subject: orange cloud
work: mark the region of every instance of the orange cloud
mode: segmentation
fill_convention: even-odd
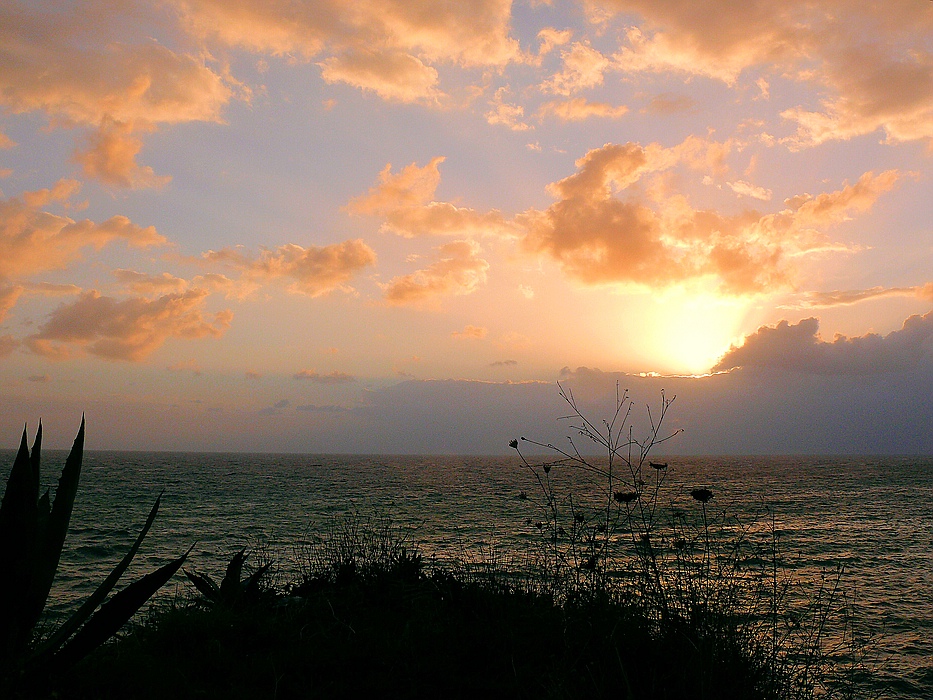
[[[142,141],[133,135],[132,125],[125,123],[120,123],[106,117],[101,124],[99,129],[89,135],[84,149],[75,151],[74,160],[81,165],[85,176],[98,179],[107,184],[119,187],[139,189],[149,187],[162,187],[172,179],[168,176],[156,176],[152,168],[147,166],[140,166],[135,159],[142,147]]]
[[[153,300],[135,297],[122,300],[104,296],[94,290],[83,293],[75,302],[58,307],[34,335],[27,336],[27,346],[34,352],[50,359],[68,359],[76,348],[105,359],[140,362],[171,338],[197,339],[207,337],[220,337],[227,330],[233,316],[229,310],[218,312],[210,320],[200,308],[208,292],[201,290],[192,290],[179,294],[168,294]]]
[[[326,83],[342,82],[366,90],[374,92],[383,99],[407,103],[420,102],[434,103],[442,96],[437,88],[438,76],[436,69],[423,63],[419,58],[400,52],[377,52],[363,49],[329,58],[320,63],[322,77]]]
[[[17,145],[7,134],[0,130],[0,149],[9,149],[14,147]]]
[[[439,164],[444,161],[444,157],[435,157],[425,166],[419,168],[414,162],[394,175],[389,164],[379,175],[380,182],[365,195],[351,200],[346,208],[350,213],[382,216],[385,220],[381,230],[407,237],[426,235],[439,235],[469,237],[493,234],[500,235],[512,235],[515,227],[496,210],[483,213],[467,208],[458,207],[450,203],[431,201],[440,180]]]
[[[322,374],[314,370],[303,369],[295,374],[294,378],[300,380],[308,380],[314,383],[326,385],[335,385],[352,383],[356,381],[356,378],[349,374],[338,371]]]
[[[250,258],[234,248],[207,252],[201,257],[205,262],[227,264],[244,271],[247,283],[254,283],[258,279],[291,279],[290,291],[316,297],[325,295],[336,290],[352,291],[348,284],[353,275],[376,262],[376,253],[359,238],[332,245],[302,247],[295,244],[286,244],[273,250],[263,249],[257,258]]]
[[[568,96],[581,90],[602,85],[604,72],[609,68],[610,61],[598,51],[594,49],[587,43],[575,42],[569,49],[562,51],[563,70],[547,79],[541,86],[543,92]]]
[[[873,333],[851,338],[837,334],[832,342],[823,341],[819,335],[819,321],[815,318],[805,319],[793,325],[784,320],[774,327],[763,326],[755,333],[746,337],[744,343],[726,353],[713,370],[719,371],[742,367],[747,369],[791,371],[819,374],[872,374],[908,370],[933,359],[933,311],[923,316],[915,315],[905,320],[902,329],[883,336]]]
[[[923,299],[933,299],[933,282],[926,285],[913,287],[898,287],[890,288],[878,286],[862,290],[838,290],[827,292],[809,292],[804,294],[802,301],[798,304],[788,308],[824,308],[838,306],[846,306],[877,298],[913,296]]]
[[[231,97],[231,91],[220,77],[195,58],[177,54],[154,42],[136,45],[108,41],[93,17],[33,11],[20,7],[14,10],[8,6],[0,11],[0,47],[7,59],[0,63],[0,100],[11,112],[20,113],[39,110],[81,124],[96,125],[108,118],[121,122],[178,123],[196,120],[219,121],[221,109]]]
[[[624,116],[629,110],[625,105],[615,106],[601,102],[590,102],[583,98],[574,98],[569,100],[558,100],[546,102],[539,108],[537,113],[540,118],[551,116],[565,122],[585,120],[592,117],[609,118],[618,118]]]
[[[346,209],[352,213],[367,215],[384,215],[396,209],[423,205],[431,201],[440,180],[439,165],[446,159],[440,156],[433,158],[424,168],[419,168],[416,163],[410,164],[394,175],[391,170],[391,164],[387,164],[379,175],[379,183],[369,190],[367,194],[351,200]]]
[[[10,355],[20,344],[17,339],[10,335],[0,336],[0,358]]]
[[[15,305],[18,299],[24,290],[22,286],[14,285],[4,287],[0,287],[0,323],[4,320],[9,312]]]
[[[134,158],[141,145],[130,133],[133,129],[150,131],[154,125],[202,121],[221,121],[220,112],[234,94],[227,79],[205,66],[203,58],[177,53],[143,36],[138,43],[112,40],[113,7],[97,8],[84,5],[50,13],[24,4],[0,8],[0,89],[0,105],[12,113],[44,112],[56,126],[89,126],[100,130],[89,138],[88,147],[77,155],[86,175],[120,186],[149,186],[163,182],[148,169],[135,165]],[[123,125],[124,131],[114,131],[113,124]]]
[[[41,211],[16,198],[0,200],[0,279],[31,275],[37,272],[64,268],[71,262],[79,258],[82,250],[88,247],[99,249],[116,240],[122,240],[135,247],[147,247],[165,243],[165,239],[157,233],[154,227],[139,227],[124,216],[114,216],[100,224],[87,220],[77,222],[71,219]],[[43,194],[40,200],[53,196]]]
[[[485,260],[479,257],[480,249],[476,243],[469,241],[455,241],[438,247],[438,260],[426,268],[411,274],[393,278],[385,287],[385,298],[391,304],[401,305],[429,300],[442,295],[463,295],[472,293],[486,281],[486,275],[489,265]]]
[[[644,111],[650,114],[669,115],[689,112],[694,111],[697,107],[696,101],[692,98],[686,95],[680,95],[672,93],[662,93],[651,98]]]
[[[661,287],[707,277],[718,279],[723,291],[738,294],[756,293],[791,283],[786,261],[795,255],[834,248],[821,229],[843,220],[853,212],[864,211],[897,181],[898,173],[864,174],[856,184],[814,197],[804,195],[787,203],[787,210],[766,216],[751,210],[728,216],[709,210],[694,210],[683,196],[665,194],[663,188],[642,190],[634,187],[644,176],[682,164],[694,169],[721,171],[728,146],[692,138],[668,150],[657,145],[611,144],[592,150],[577,162],[578,172],[548,187],[558,201],[545,211],[530,210],[517,218],[528,230],[521,244],[526,250],[552,257],[571,276],[586,284],[624,283],[650,287]]]
[[[628,16],[635,12],[643,21],[627,30],[625,43],[613,57],[613,69],[628,71],[674,71],[706,76],[734,85],[744,70],[764,66],[825,91],[820,110],[797,107],[783,112],[783,116],[798,123],[798,133],[789,143],[798,147],[812,146],[833,139],[846,139],[883,129],[891,142],[933,137],[933,67],[926,38],[933,30],[933,9],[926,3],[905,2],[845,7],[830,3],[816,4],[798,0],[782,3],[752,2],[738,4],[724,1],[700,4],[679,0],[591,0],[593,5]],[[765,98],[769,89],[759,76],[757,84]]]
[[[140,296],[158,296],[168,293],[183,293],[188,287],[188,281],[174,276],[166,272],[159,275],[152,275],[124,269],[117,269],[112,273],[127,289]]]
[[[80,190],[81,185],[78,181],[71,179],[60,179],[51,189],[45,188],[34,191],[29,191],[22,193],[21,197],[26,206],[34,209],[42,207],[52,202],[59,201],[65,202]]]
[[[470,325],[466,325],[462,331],[456,331],[451,333],[452,337],[460,339],[481,339],[485,338],[488,332],[488,328]]]
[[[507,127],[514,131],[523,131],[528,130],[532,127],[523,121],[524,115],[524,109],[522,106],[505,102],[505,97],[508,92],[508,88],[503,87],[498,89],[494,95],[494,99],[490,101],[491,110],[485,114],[487,122],[491,125],[502,125]]]
[[[430,60],[453,61],[466,66],[503,65],[518,56],[518,44],[509,34],[511,0],[479,0],[469,3],[412,3],[405,0],[360,0],[350,5],[338,0],[324,0],[310,4],[288,0],[261,2],[257,0],[174,0],[189,26],[195,33],[254,51],[285,55],[295,53],[311,58],[326,50],[337,51],[348,48],[378,45],[422,54]]]

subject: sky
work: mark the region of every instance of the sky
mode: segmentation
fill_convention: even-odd
[[[85,412],[92,449],[438,453],[504,453],[512,436],[560,436],[568,429],[558,381],[596,418],[612,410],[616,389],[629,390],[639,431],[650,407],[674,396],[669,425],[683,432],[664,449],[684,453],[933,453],[933,3],[926,0],[800,2],[645,0],[354,0],[58,0],[54,2],[0,0],[0,435],[12,449],[25,422],[44,421],[48,446],[66,446]]]

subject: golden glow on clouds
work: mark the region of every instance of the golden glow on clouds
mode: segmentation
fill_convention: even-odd
[[[822,372],[887,356],[863,348],[926,347],[932,292],[929,159],[933,142],[933,3],[903,0],[886,3],[647,0],[416,2],[409,0],[180,0],[143,4],[81,0],[58,7],[8,1],[0,10],[0,377],[46,376],[47,360],[58,368],[97,367],[97,360],[118,360],[207,377],[213,372],[249,378],[268,415],[340,415],[365,389],[394,380],[403,358],[417,355],[424,377],[547,380],[558,366],[594,361],[648,371],[704,372],[723,356],[773,366],[780,343],[821,353]],[[897,335],[871,336],[870,329],[824,344],[806,309],[830,315],[857,304],[886,304],[889,330],[912,318]],[[639,319],[641,333],[618,341],[594,330],[614,303],[620,339],[629,318]],[[340,347],[341,369],[316,369],[312,347]],[[269,387],[284,376],[290,391],[331,391],[340,397],[274,395]],[[552,340],[575,326],[588,329],[579,342]],[[748,327],[752,313],[771,330]]]

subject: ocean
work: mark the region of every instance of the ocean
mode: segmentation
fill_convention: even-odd
[[[534,536],[536,481],[515,457],[413,456],[87,452],[70,530],[48,612],[51,619],[68,613],[112,568],[133,542],[159,492],[164,492],[159,515],[125,580],[150,570],[194,546],[186,567],[221,577],[228,559],[242,547],[271,552],[278,561],[280,581],[295,580],[300,569],[301,547],[349,514],[388,518],[431,558],[506,562],[526,551]],[[698,506],[690,500],[691,488],[709,488],[714,495],[708,506],[710,520],[720,515],[776,531],[784,570],[806,592],[822,580],[832,583],[841,569],[840,589],[855,611],[855,623],[870,636],[869,661],[874,669],[869,690],[883,698],[927,700],[933,696],[933,457],[675,457],[671,456],[659,502],[676,509]],[[66,453],[47,450],[43,456],[43,483],[54,487]],[[593,485],[556,467],[549,477],[569,484],[583,496]],[[179,574],[160,595],[183,595],[189,586]],[[12,466],[13,450],[0,451],[4,473]]]

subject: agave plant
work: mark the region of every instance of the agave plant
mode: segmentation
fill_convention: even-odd
[[[241,580],[243,566],[248,555],[244,548],[233,556],[227,567],[224,577],[219,585],[208,575],[193,571],[184,570],[186,575],[195,587],[201,594],[205,603],[211,606],[234,606],[245,600],[249,600],[259,594],[259,582],[261,578],[269,569],[272,562],[268,562],[257,569],[244,580]]]
[[[42,427],[40,422],[31,453],[28,448],[26,428],[8,480],[0,512],[0,662],[54,663],[64,666],[74,663],[115,634],[151,596],[169,580],[185,561],[188,552],[131,584],[104,602],[132,560],[156,517],[161,498],[157,498],[139,535],[129,551],[90,597],[50,636],[36,645],[32,643],[56,573],[71,517],[82,465],[85,430],[83,415],[81,425],[61,474],[53,503],[48,490],[40,497],[40,463]]]

